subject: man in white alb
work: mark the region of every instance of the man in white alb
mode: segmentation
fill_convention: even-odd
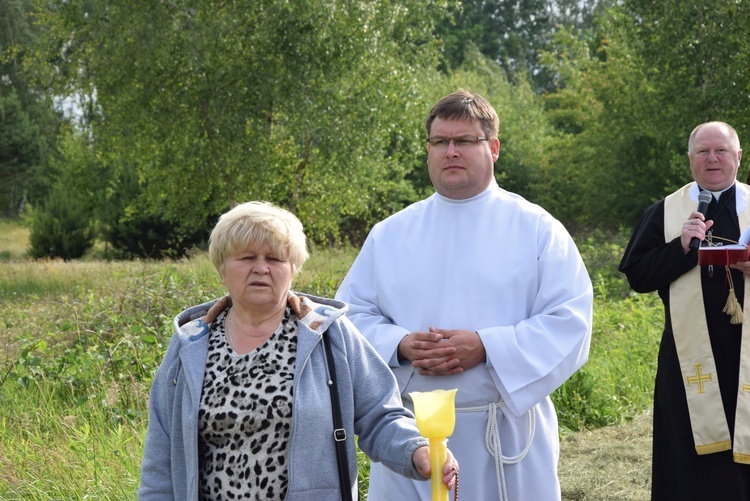
[[[456,388],[456,426],[448,444],[461,465],[460,499],[556,500],[561,496],[557,473],[559,450],[557,418],[549,396],[587,360],[591,333],[592,285],[576,247],[563,225],[538,206],[500,188],[494,179],[494,164],[499,155],[498,116],[487,99],[461,89],[442,98],[432,110],[425,124],[428,137],[428,172],[437,193],[375,224],[335,297],[350,303],[349,317],[390,365],[400,385],[405,406],[413,408],[409,392]],[[429,483],[411,482],[376,463],[372,464],[368,501],[431,499]]]

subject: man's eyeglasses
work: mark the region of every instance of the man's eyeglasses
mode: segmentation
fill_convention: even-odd
[[[459,149],[471,147],[481,141],[487,141],[488,137],[483,137],[467,135],[464,135],[451,138],[439,136],[434,136],[427,139],[428,144],[433,148],[442,149],[447,149],[451,141],[453,141],[455,147]]]

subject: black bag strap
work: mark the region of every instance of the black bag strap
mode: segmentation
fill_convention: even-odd
[[[342,421],[337,384],[334,362],[330,341],[325,331],[322,336],[327,359],[330,376],[328,384],[331,395],[332,412],[334,428],[333,435],[336,451],[342,501],[352,501],[346,444],[347,436]]]

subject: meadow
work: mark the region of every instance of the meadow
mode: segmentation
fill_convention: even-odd
[[[135,499],[143,441],[147,418],[149,385],[171,335],[171,319],[179,310],[224,294],[223,286],[204,252],[196,251],[186,259],[171,261],[106,261],[99,250],[79,261],[32,261],[25,258],[27,231],[14,221],[0,221],[0,303],[4,312],[0,337],[0,498],[11,500]],[[595,234],[576,239],[595,287],[595,321],[589,362],[552,395],[560,418],[560,434],[564,438],[625,425],[650,409],[662,310],[656,295],[633,295],[616,269],[626,236]],[[295,284],[295,290],[331,297],[357,253],[351,248],[314,248]],[[577,499],[596,499],[579,486],[567,487],[563,476],[563,495]],[[360,456],[360,486],[364,493],[368,478],[368,463]]]

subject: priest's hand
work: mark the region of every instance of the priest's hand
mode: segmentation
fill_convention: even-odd
[[[441,333],[430,331],[431,332],[415,331],[402,338],[398,346],[398,356],[400,361],[409,360],[413,367],[420,368],[420,375],[446,375],[455,374],[463,371],[456,356],[457,350],[455,346],[444,341]]]
[[[682,224],[681,241],[682,247],[686,255],[690,250],[690,242],[693,238],[697,238],[701,241],[703,241],[707,230],[713,226],[713,220],[705,221],[705,216],[701,213],[696,211],[691,213],[690,218]]]
[[[486,351],[478,333],[474,331],[455,329],[439,329],[431,327],[430,332],[442,335],[446,345],[456,347],[456,352],[454,356],[459,362],[459,367],[464,370],[469,369],[486,362]]]
[[[742,262],[738,262],[729,266],[732,268],[737,269],[741,271],[746,275],[750,275],[750,261],[746,261]]]
[[[472,331],[456,329],[438,329],[431,326],[429,332],[413,332],[403,338],[399,345],[399,356],[411,361],[413,366],[420,369],[419,374],[432,376],[449,375],[459,373],[483,363],[486,361],[486,351],[478,334]]]

